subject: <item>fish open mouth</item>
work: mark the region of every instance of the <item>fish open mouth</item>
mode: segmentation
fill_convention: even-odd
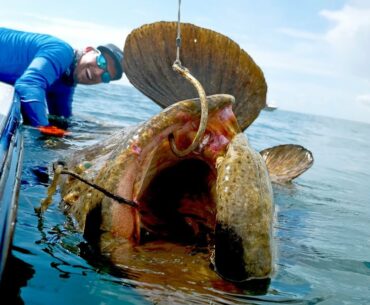
[[[70,205],[70,211],[75,217],[86,235],[92,236],[102,232],[113,241],[119,239],[127,240],[133,246],[156,240],[163,240],[209,248],[215,270],[226,279],[237,282],[253,279],[270,277],[272,269],[271,233],[273,211],[271,186],[266,167],[261,156],[250,147],[246,138],[240,129],[232,109],[233,97],[229,95],[216,95],[207,97],[209,105],[208,123],[200,143],[197,148],[184,157],[178,157],[172,150],[168,138],[172,134],[176,145],[181,151],[189,146],[198,128],[200,117],[200,100],[188,100],[172,105],[159,114],[130,133],[113,137],[106,143],[86,151],[83,157],[95,161],[95,165],[86,172],[86,176],[95,174],[94,182],[115,194],[137,203],[137,207],[122,204],[72,180],[65,184],[63,194],[79,193]]]

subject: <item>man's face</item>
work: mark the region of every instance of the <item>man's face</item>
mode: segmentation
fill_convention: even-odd
[[[114,66],[112,59],[108,56],[91,47],[87,47],[84,53],[81,57],[76,67],[75,74],[75,78],[77,83],[84,84],[97,84],[103,82],[108,82],[116,72]]]

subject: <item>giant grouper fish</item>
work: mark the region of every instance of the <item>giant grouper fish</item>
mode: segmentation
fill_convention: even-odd
[[[239,283],[251,280],[271,278],[274,268],[274,243],[273,239],[274,209],[271,181],[286,182],[298,176],[311,166],[313,159],[311,153],[300,145],[285,145],[257,152],[251,147],[243,131],[252,123],[266,104],[266,84],[262,72],[246,52],[228,38],[218,33],[189,24],[182,25],[184,63],[203,85],[208,95],[208,118],[203,135],[197,147],[185,156],[175,154],[168,140],[172,137],[177,148],[184,149],[192,142],[201,120],[201,102],[194,95],[194,90],[171,69],[170,57],[175,47],[173,41],[176,25],[172,22],[160,22],[143,26],[133,31],[126,40],[124,51],[125,57],[123,64],[127,77],[135,86],[165,109],[139,126],[127,128],[90,147],[77,151],[63,161],[64,167],[117,197],[108,196],[73,176],[64,175],[60,184],[63,209],[76,220],[77,226],[88,239],[96,241],[102,253],[107,255],[112,262],[118,264],[134,253],[133,248],[158,241],[180,244],[202,246],[215,273],[228,281]],[[127,204],[120,203],[116,198],[124,198]]]

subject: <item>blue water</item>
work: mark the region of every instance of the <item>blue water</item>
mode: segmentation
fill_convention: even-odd
[[[46,195],[46,184],[32,172],[35,167],[46,166],[56,159],[77,148],[97,142],[115,129],[142,122],[161,109],[133,88],[112,84],[78,88],[75,99],[72,135],[63,139],[47,139],[31,128],[24,127],[25,153],[17,222],[11,260],[12,301],[8,304],[152,304],[352,304],[370,304],[370,161],[370,125],[324,117],[301,114],[277,110],[273,112],[262,112],[246,133],[253,147],[258,150],[279,144],[290,143],[300,144],[311,150],[315,158],[314,166],[288,186],[274,185],[274,199],[278,211],[275,232],[277,251],[276,263],[277,269],[266,292],[252,291],[233,292],[212,290],[207,293],[198,293],[184,289],[171,289],[171,285],[160,287],[131,281],[102,261],[97,261],[86,249],[86,243],[80,233],[75,231],[69,219],[64,216],[57,204],[59,199],[55,196],[54,203],[41,219],[33,210]]]

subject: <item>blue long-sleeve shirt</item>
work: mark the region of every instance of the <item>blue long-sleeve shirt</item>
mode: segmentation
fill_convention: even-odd
[[[14,85],[15,89],[21,100],[21,107],[24,123],[34,126],[45,126],[49,124],[48,117],[48,113],[52,115],[61,116],[67,118],[72,115],[72,98],[75,86],[73,79],[73,74],[75,55],[73,48],[65,42],[59,39],[49,35],[32,33],[13,30],[12,29],[0,28],[0,81]]]

